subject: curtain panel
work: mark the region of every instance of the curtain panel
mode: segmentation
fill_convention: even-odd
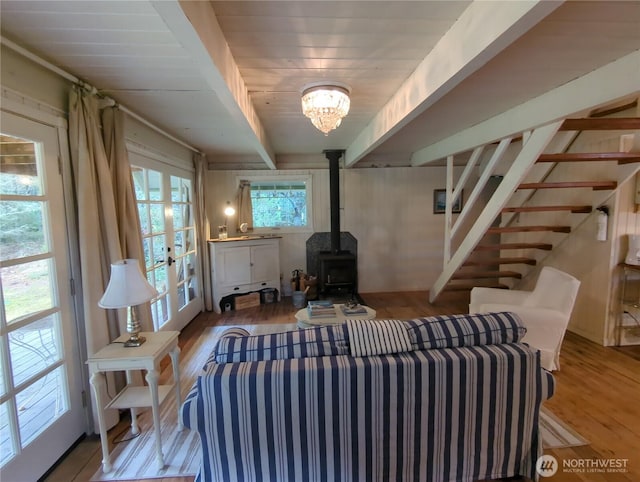
[[[125,330],[127,320],[120,320],[118,311],[101,309],[98,305],[110,278],[110,265],[112,260],[122,259],[111,176],[101,135],[99,115],[98,99],[80,87],[74,85],[69,96],[69,142],[75,191],[83,312],[78,321],[84,324],[87,352],[89,356],[98,351]],[[108,427],[115,425],[119,419],[117,410],[105,410],[104,416]],[[93,404],[91,410],[94,432],[98,432],[97,413]],[[118,387],[122,381],[115,379],[114,375],[108,374],[107,383]]]
[[[69,144],[75,193],[83,307],[83,312],[79,319],[84,325],[88,355],[95,353],[121,334],[126,332],[126,310],[113,310],[100,308],[98,304],[110,279],[111,263],[126,258],[135,258],[144,263],[140,226],[128,159],[124,142],[122,113],[113,107],[106,110],[103,120],[104,126],[100,124],[100,99],[78,86],[73,86],[69,96]],[[141,310],[141,321],[145,330],[151,329],[151,316],[148,304]],[[109,427],[118,421],[118,410],[108,410],[104,415]],[[116,390],[123,385],[123,377],[115,378],[108,376],[108,383],[115,384]],[[97,418],[94,409],[92,415],[97,428]],[[135,374],[134,381],[142,380],[141,375]]]
[[[119,240],[123,257],[127,259],[138,259],[142,274],[146,273],[145,259],[142,239],[141,228],[130,164],[124,136],[124,113],[115,106],[102,109],[102,120],[104,145],[112,180],[113,194],[115,199],[116,215],[118,226]],[[137,307],[139,318],[143,331],[153,331],[153,326],[150,303],[147,302]]]
[[[195,170],[195,184],[194,203],[197,245],[199,254],[204,304],[207,311],[213,311],[210,259],[209,256],[208,241],[210,234],[210,223],[206,213],[207,200],[206,175],[208,167],[205,155],[195,153],[193,157],[193,161]]]
[[[102,296],[110,278],[110,266],[112,262],[123,258],[119,233],[111,172],[104,147],[99,118],[98,99],[75,85],[70,94],[69,119],[69,138],[77,204],[78,237],[79,243],[87,350],[90,355],[102,348],[126,329],[126,320],[118,320],[118,312],[114,310],[106,310],[98,307],[98,303]]]
[[[236,201],[237,209],[238,213],[236,230],[239,231],[241,223],[247,223],[249,231],[253,229],[253,215],[251,199],[251,183],[247,180],[241,180],[239,184]]]

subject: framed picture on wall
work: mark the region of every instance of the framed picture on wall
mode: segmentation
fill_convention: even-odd
[[[436,214],[444,213],[446,204],[446,189],[434,189],[433,209],[433,213]],[[455,201],[452,208],[452,213],[460,213],[462,208],[463,200],[463,191],[461,191],[460,195]]]

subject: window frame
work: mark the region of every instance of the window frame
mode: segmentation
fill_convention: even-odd
[[[264,234],[279,233],[283,234],[298,233],[314,233],[313,206],[312,200],[313,198],[312,184],[313,186],[313,176],[310,174],[301,174],[299,175],[283,175],[271,176],[267,175],[261,176],[252,176],[240,175],[236,176],[236,186],[238,186],[242,180],[252,183],[267,183],[271,182],[275,183],[300,182],[305,184],[306,198],[307,224],[299,227],[289,226],[282,227],[278,226],[264,227],[253,227],[253,234]]]

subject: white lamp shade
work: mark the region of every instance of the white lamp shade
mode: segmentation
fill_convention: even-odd
[[[121,308],[138,305],[150,300],[159,294],[157,291],[147,280],[142,273],[137,259],[124,259],[111,264],[111,273],[110,280],[105,292],[98,305],[103,308]]]

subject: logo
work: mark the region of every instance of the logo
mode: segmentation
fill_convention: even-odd
[[[559,466],[557,460],[554,456],[550,455],[542,455],[537,459],[536,464],[536,472],[542,477],[550,477],[556,474]]]

